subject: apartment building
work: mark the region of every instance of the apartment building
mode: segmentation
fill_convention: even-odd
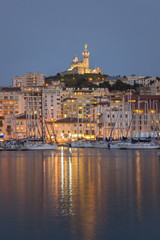
[[[21,137],[25,137],[25,132],[23,128],[22,130],[23,126],[23,122],[22,120],[21,129],[21,133],[23,130],[23,135],[18,136],[14,133],[16,133],[16,116],[14,115],[3,115],[5,116],[0,116],[0,141],[9,140],[12,138],[18,137],[23,138]]]
[[[65,142],[79,139],[83,138],[88,139],[94,139],[96,138],[95,133],[95,127],[93,122],[89,120],[85,120],[85,121],[81,118],[80,117],[79,119],[70,117],[68,118],[60,119],[54,122],[54,132],[56,136],[56,140],[59,142]]]
[[[44,74],[37,72],[35,73],[29,72],[27,73],[22,75],[22,76],[23,77],[17,76],[12,79],[12,83],[13,87],[22,87],[20,88],[30,87],[43,86],[45,83],[45,79]]]
[[[42,101],[44,104],[43,98],[44,100],[44,96],[42,96],[43,87],[25,87],[27,88],[23,88],[24,102],[24,112],[25,112],[29,115],[38,115],[36,116],[41,117],[42,115]]]
[[[3,88],[0,88],[0,114],[1,116],[8,115],[14,115],[19,114],[24,112],[24,102],[23,93],[22,93],[20,88],[5,87],[1,87]]]
[[[151,84],[150,83],[151,95],[160,95],[160,81],[157,80],[155,81]]]
[[[56,89],[53,87],[48,87],[44,89],[45,105],[45,119],[49,121],[53,121],[61,118],[61,91],[60,89]]]
[[[70,94],[70,97],[65,98],[62,102],[62,114],[63,118],[72,117],[77,117],[85,119],[87,118],[91,111],[91,108],[96,100],[96,97],[101,94],[100,93],[93,90],[86,90],[82,89],[84,90],[74,90],[73,93]]]
[[[132,74],[134,75],[128,76],[128,84],[133,85],[136,83],[139,83],[137,82],[145,78],[145,76],[139,76]]]
[[[14,78],[13,76],[12,83],[12,87],[17,87],[21,88],[22,86],[22,84],[23,78],[19,76],[15,76]]]
[[[139,79],[135,82],[138,84],[140,84],[144,86],[147,86],[152,82],[156,81],[156,77],[144,77]]]

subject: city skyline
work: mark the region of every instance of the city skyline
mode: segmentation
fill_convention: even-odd
[[[126,0],[118,1],[86,1],[82,0],[79,4],[72,0],[68,2],[63,1],[26,1],[12,0],[2,1],[0,21],[1,31],[1,49],[0,62],[1,66],[0,77],[0,86],[10,86],[12,83],[12,78],[17,75],[21,75],[27,72],[40,72],[47,76],[54,75],[68,68],[75,54],[80,57],[84,48],[84,44],[88,44],[88,50],[90,53],[90,68],[101,67],[104,74],[115,75],[128,76],[132,74],[150,76],[160,76],[159,61],[160,50],[159,48],[160,36],[159,32],[160,22],[158,18],[158,12],[160,4],[157,0],[152,1],[136,0],[130,3]]]

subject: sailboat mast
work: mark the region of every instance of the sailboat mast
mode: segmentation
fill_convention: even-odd
[[[27,100],[26,103],[26,137],[27,139],[27,134],[28,130],[27,126],[28,122],[27,116],[28,112],[28,98],[25,100]]]
[[[99,109],[99,97],[97,100],[97,108],[96,121],[96,137],[98,137],[98,123]]]
[[[37,105],[36,108],[37,106],[37,140],[39,138],[39,134],[38,129],[39,131],[39,127],[38,114],[39,116],[38,111],[38,95],[37,98],[37,103],[36,101]]]
[[[140,120],[140,100],[138,96],[138,137],[140,137],[140,125],[141,127]]]
[[[34,124],[34,139],[36,136],[36,129],[35,124],[36,126],[35,121],[35,103],[34,99],[35,101],[35,96],[33,96],[33,110]]]
[[[33,98],[31,95],[31,139],[33,136],[32,132],[33,134],[33,100],[32,102]]]
[[[123,95],[122,106],[122,138],[123,140],[123,136],[124,122],[124,97]]]
[[[78,110],[77,123],[77,141],[79,138],[79,104],[78,106]]]
[[[44,86],[42,89],[41,101],[42,113],[42,141],[46,140],[45,139],[45,122],[44,121],[45,115],[44,102],[45,104],[44,98],[45,100],[44,95]]]
[[[119,124],[120,118],[119,117],[120,113],[119,104],[118,106],[118,141],[119,139]]]
[[[131,91],[130,92],[130,100],[129,109],[130,119],[131,127],[130,134],[130,138],[132,138],[133,134],[133,115],[132,106],[133,108],[132,104]]]
[[[28,138],[30,138],[30,108],[29,107],[30,97],[28,97]]]
[[[83,116],[84,112],[83,105],[82,103],[82,116],[81,120],[82,118],[81,125],[81,139],[83,135],[84,135],[83,132]]]
[[[90,106],[90,141],[91,139],[91,104]]]

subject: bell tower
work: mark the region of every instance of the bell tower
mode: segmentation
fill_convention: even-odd
[[[85,49],[83,53],[82,52],[83,57],[83,61],[84,71],[87,72],[88,72],[89,66],[89,52],[87,50],[87,44],[85,44]]]

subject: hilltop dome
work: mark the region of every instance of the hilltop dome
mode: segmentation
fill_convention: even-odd
[[[73,60],[74,63],[77,63],[78,61],[78,57],[76,55]]]

